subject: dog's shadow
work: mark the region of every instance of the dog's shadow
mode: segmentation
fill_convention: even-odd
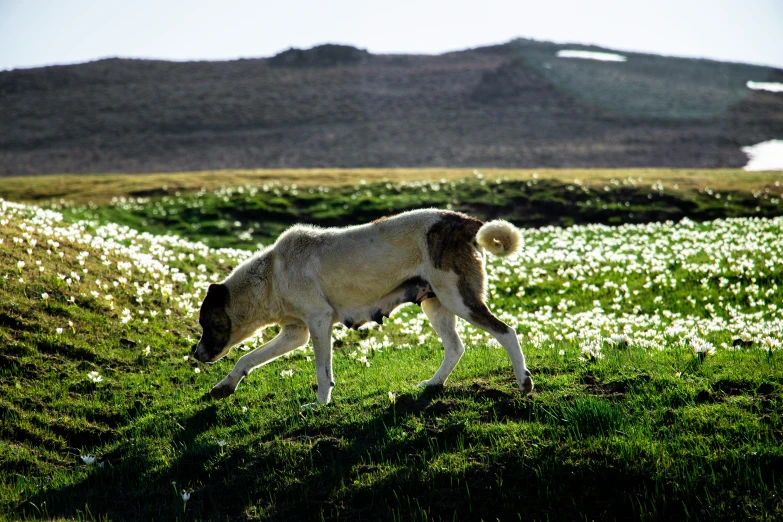
[[[175,457],[161,468],[160,459],[152,458],[136,447],[133,440],[126,441],[104,457],[108,464],[105,469],[93,469],[82,482],[36,494],[20,504],[20,511],[31,516],[72,517],[76,498],[92,512],[113,519],[143,518],[170,519],[182,517],[183,502],[178,495],[183,489],[194,490],[186,506],[189,519],[238,519],[252,513],[273,512],[278,519],[306,520],[314,517],[313,506],[319,506],[325,519],[333,518],[350,506],[362,519],[360,505],[392,504],[396,495],[415,499],[419,491],[405,489],[416,483],[403,475],[421,465],[422,459],[436,459],[438,453],[456,448],[464,436],[466,424],[445,422],[451,412],[459,409],[461,399],[487,396],[494,405],[526,402],[503,391],[474,385],[431,386],[421,391],[399,394],[388,402],[375,400],[368,407],[369,414],[352,417],[345,408],[330,406],[283,416],[266,425],[252,442],[234,446],[204,436],[207,431],[235,422],[233,417],[223,415],[217,403],[207,401],[189,417],[177,419],[169,444]],[[380,473],[384,478],[374,477],[372,489],[346,490],[344,482],[360,480],[367,473]],[[281,475],[293,479],[281,482]]]

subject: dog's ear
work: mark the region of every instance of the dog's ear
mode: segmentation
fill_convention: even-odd
[[[227,285],[219,283],[210,284],[208,288],[207,297],[209,300],[219,306],[224,306],[227,304],[229,295]]]

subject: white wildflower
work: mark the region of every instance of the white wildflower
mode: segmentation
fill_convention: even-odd
[[[689,338],[689,342],[695,353],[702,361],[708,356],[715,354],[715,348],[713,344],[707,341],[694,336]]]
[[[582,346],[581,350],[582,356],[579,358],[584,361],[593,361],[604,358],[604,356],[601,352],[601,346],[598,341],[592,340],[587,342]]]

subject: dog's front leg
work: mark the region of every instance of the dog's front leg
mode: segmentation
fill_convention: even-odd
[[[331,334],[332,322],[332,316],[330,314],[316,317],[308,321],[308,326],[313,343],[316,368],[317,388],[317,403],[307,404],[302,409],[308,409],[314,406],[327,404],[330,402],[332,389],[335,384],[333,379],[332,362],[332,338]]]
[[[308,329],[302,324],[287,324],[282,326],[280,333],[268,343],[248,353],[241,357],[231,372],[219,383],[212,388],[209,393],[214,398],[223,398],[233,394],[241,380],[245,377],[255,368],[271,361],[305,344],[308,340]]]

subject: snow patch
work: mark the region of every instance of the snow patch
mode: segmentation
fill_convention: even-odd
[[[627,61],[626,57],[621,55],[612,53],[588,51],[574,50],[559,50],[556,56],[562,58],[575,58],[597,60],[601,61],[622,62]]]
[[[769,140],[752,146],[748,146],[741,149],[749,158],[748,164],[743,169],[749,171],[783,170],[783,140]]]
[[[773,92],[783,92],[783,83],[775,82],[760,82],[748,81],[746,84],[747,87],[753,90],[763,90]]]

